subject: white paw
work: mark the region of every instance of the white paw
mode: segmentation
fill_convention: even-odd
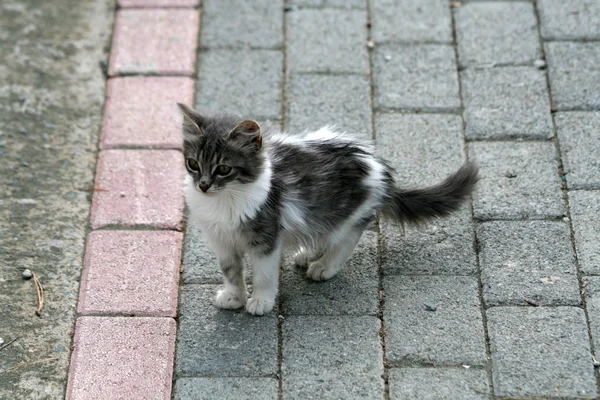
[[[216,307],[224,309],[237,309],[243,307],[246,302],[247,297],[246,293],[232,293],[224,289],[219,290],[214,303]]]
[[[267,300],[253,297],[247,300],[246,307],[246,311],[251,314],[260,316],[269,313],[273,309],[274,305],[274,300]]]
[[[311,279],[315,281],[322,281],[329,280],[337,274],[337,269],[331,267],[323,264],[319,261],[315,261],[309,265],[307,272],[307,276]]]

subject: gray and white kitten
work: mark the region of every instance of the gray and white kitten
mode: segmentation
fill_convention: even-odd
[[[252,315],[264,315],[273,309],[278,286],[279,266],[284,249],[294,251],[298,265],[308,265],[307,274],[310,279],[321,281],[334,277],[342,268],[354,249],[367,225],[380,214],[400,223],[420,223],[435,217],[442,217],[458,209],[472,192],[478,179],[478,168],[469,162],[437,186],[417,189],[402,189],[396,186],[390,166],[374,154],[373,147],[327,127],[300,135],[293,135],[277,132],[267,132],[264,137],[257,122],[229,116],[213,117],[203,116],[184,105],[178,104],[183,114],[184,153],[187,172],[185,193],[190,218],[201,227],[210,246],[216,254],[225,280],[224,288],[218,292],[215,302],[217,307],[231,309],[244,307]],[[248,298],[243,272],[245,253],[253,260],[253,297]]]

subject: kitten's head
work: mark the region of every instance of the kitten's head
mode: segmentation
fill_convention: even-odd
[[[238,185],[253,182],[258,178],[263,169],[264,159],[259,125],[254,121],[241,119],[231,116],[209,117],[203,116],[185,105],[177,103],[183,115],[184,155],[186,168],[193,181],[195,189],[206,194],[216,193],[227,188],[234,188]]]

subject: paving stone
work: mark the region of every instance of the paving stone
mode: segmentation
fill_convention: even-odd
[[[393,368],[389,372],[390,400],[430,400],[443,399],[480,400],[489,399],[489,393],[488,378],[486,372],[482,370],[466,369],[461,367],[456,369],[428,368]]]
[[[184,171],[182,153],[174,150],[105,150],[100,153],[97,166],[95,188],[92,204],[91,219],[92,228],[96,229],[112,225],[121,225],[125,226],[144,225],[167,229],[180,229],[182,224],[184,203],[183,194],[183,185]]]
[[[365,316],[360,317],[330,316],[286,316],[282,323],[283,352],[282,363],[283,390],[285,398],[300,399],[339,399],[382,398],[384,389],[383,375],[383,354],[379,338],[380,322],[377,317]]]
[[[384,320],[386,324],[386,340],[387,358],[393,365],[485,365],[486,359],[483,324],[478,295],[478,280],[474,277],[455,276],[451,277],[433,276],[386,276],[383,281],[385,302],[384,313]]]
[[[457,111],[460,107],[459,89],[454,51],[452,46],[432,44],[420,45],[412,45],[387,44],[376,47],[374,68],[375,78],[375,92],[376,106],[380,108],[391,108],[415,111]]]
[[[452,43],[451,11],[448,2],[444,0],[433,0],[425,2],[416,2],[409,0],[378,0],[372,2],[372,34],[376,43],[392,41],[413,42],[434,41],[448,43]]]
[[[278,397],[278,380],[271,378],[203,378],[200,377],[196,378],[181,378],[176,381],[174,400],[200,400],[223,399],[250,400],[276,400]]]
[[[492,356],[492,366],[495,395],[500,396],[528,396],[562,398],[569,396],[592,398],[596,396],[596,382],[591,356],[584,310],[573,307],[538,308],[526,307],[496,307],[487,310],[487,316]]]
[[[263,119],[279,119],[281,111],[281,92],[283,64],[283,55],[281,51],[263,50],[211,50],[201,53],[199,67],[197,89],[196,105],[199,111],[205,113],[231,113],[241,115],[248,118]]]
[[[118,0],[119,6],[122,8],[126,8],[131,7],[136,8],[169,7],[194,7],[199,6],[200,0]]]
[[[480,173],[481,179],[473,196],[474,200],[474,214],[476,219],[513,218],[524,218],[563,217],[565,212],[556,158],[556,150],[553,143],[547,142],[478,142],[470,144],[471,158],[477,161],[480,167]]]
[[[395,170],[394,176],[401,187],[419,187],[433,185],[441,182],[449,175],[459,169],[465,160],[462,132],[462,120],[459,115],[437,114],[378,114],[375,122],[377,150],[378,155],[386,159]]]
[[[463,96],[465,104],[466,136],[470,139],[503,138],[523,137],[528,138],[553,138],[552,124],[545,72],[532,67],[507,67],[479,70],[469,69],[461,73],[461,78],[463,85]]]
[[[306,7],[328,7],[351,8],[358,8],[365,9],[367,6],[367,0],[288,0],[288,3],[293,6]]]
[[[566,113],[556,113],[555,118],[567,183],[569,188],[583,189],[600,188],[600,136],[596,133],[600,131],[600,112],[568,112]]]
[[[570,239],[570,230],[567,223],[550,221],[496,221],[484,223],[478,226],[479,253],[482,275],[484,299],[488,306],[505,305],[532,305],[531,302],[540,305],[577,305],[581,304],[575,259]]]
[[[595,350],[597,356],[600,348],[600,277],[596,276],[589,276],[584,278],[586,304],[590,326],[593,343]]]
[[[395,168],[397,182],[402,187],[419,187],[437,184],[459,168],[465,160],[462,135],[462,121],[459,115],[410,114],[381,114],[376,118],[377,152]],[[382,240],[382,257],[383,267],[386,274],[437,274],[465,275],[474,273],[477,269],[473,247],[474,239],[469,207],[465,207],[453,217],[436,220],[424,227],[417,229],[407,227],[405,231],[390,223],[381,224]]]
[[[600,191],[569,191],[569,201],[574,232],[575,244],[580,270],[586,274],[600,275],[600,245],[600,232],[597,227],[600,226]]]
[[[477,273],[477,267],[474,246],[474,235],[470,210],[467,206],[451,217],[435,220],[425,226],[418,228],[406,227],[403,232],[401,228],[386,221],[382,222],[380,226],[381,231],[382,263],[383,270],[386,275],[471,275]]]
[[[174,120],[174,116],[179,114],[176,103],[192,104],[194,95],[194,82],[191,78],[185,77],[119,77],[108,80],[107,85],[107,93],[100,145],[101,149],[132,146],[137,147],[170,148],[182,148],[182,142],[180,124]]]
[[[219,47],[242,47],[246,46],[267,48],[280,47],[283,43],[283,0],[255,0],[250,2],[243,0],[203,0],[203,23],[201,37],[201,46],[210,48]]]
[[[285,262],[280,285],[280,293],[282,310],[282,314],[335,315],[377,315],[379,308],[378,288],[379,284],[377,254],[377,233],[370,231],[365,231],[354,253],[338,276],[326,282],[315,282],[306,278],[306,268],[297,267],[291,258]]]
[[[367,12],[359,10],[319,9],[300,9],[286,13],[287,21],[287,69],[293,72],[350,72],[367,74],[369,70],[369,58],[367,52]]]
[[[263,376],[275,374],[277,370],[277,337],[276,316],[275,311],[260,318],[255,317],[242,310],[237,311],[217,309],[213,304],[213,300],[220,286],[214,285],[183,285],[180,294],[179,332],[177,340],[176,373],[179,377],[201,376],[206,377],[224,377],[228,376],[243,377]]]
[[[288,123],[286,129],[295,132],[301,132],[308,129],[315,130],[327,125],[335,124],[340,130],[359,135],[361,137],[368,140],[372,139],[372,123],[371,92],[369,79],[365,76],[345,75],[326,75],[292,74],[287,82],[286,102]]]
[[[468,66],[519,63],[530,63],[541,58],[541,47],[539,41],[535,14],[533,4],[528,2],[469,2],[460,7],[454,9],[459,56],[459,61],[462,66]]]
[[[103,314],[116,313],[146,316],[176,316],[180,260],[182,241],[181,232],[163,231],[96,231],[90,233],[87,244],[83,274],[81,282],[78,310],[79,314]]]
[[[600,39],[600,4],[595,0],[538,0],[538,6],[540,17],[542,36],[546,39]]]
[[[165,399],[170,398],[172,379],[172,368],[175,342],[176,322],[170,318],[94,317],[79,317],[76,325],[66,399],[97,399],[122,398]]]
[[[113,42],[108,71],[109,75],[150,73],[170,75],[193,75],[196,56],[196,49],[199,24],[199,12],[192,9],[124,9],[117,12],[113,38]]]
[[[183,261],[182,266],[184,270],[182,277],[183,283],[219,283],[224,282],[219,268],[219,264],[215,254],[208,245],[201,230],[195,226],[193,222],[188,220],[186,227],[186,232],[184,240],[184,244]]]
[[[545,44],[552,95],[553,107],[558,110],[579,109],[600,109],[600,67],[600,43],[596,42],[585,43],[567,42],[550,42]]]

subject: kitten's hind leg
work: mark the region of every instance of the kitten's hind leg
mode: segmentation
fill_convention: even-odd
[[[318,259],[321,254],[317,251],[309,249],[302,247],[294,256],[294,261],[296,265],[302,267],[306,267],[309,263]]]
[[[278,287],[279,266],[281,261],[282,245],[278,244],[270,253],[264,254],[256,254],[253,263],[253,290],[252,297],[247,301],[246,306],[247,312],[253,315],[262,315],[266,314],[272,310],[274,306]]]
[[[362,234],[362,229],[354,228],[349,232],[347,233],[342,241],[334,244],[330,244],[324,251],[322,256],[315,261],[310,263],[307,272],[307,276],[311,279],[317,281],[324,281],[332,278],[342,269],[346,261],[351,255],[359,240]]]

